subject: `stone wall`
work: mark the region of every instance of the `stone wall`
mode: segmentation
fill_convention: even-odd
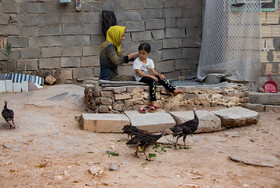
[[[157,86],[156,93],[158,102],[163,110],[188,110],[196,106],[212,107],[215,106],[245,106],[248,102],[248,91],[246,87],[240,84],[226,83],[216,84],[218,85],[188,86],[176,87],[184,92],[183,93],[174,97],[162,86]],[[150,102],[149,97],[149,87],[146,85],[141,85],[113,87],[100,86],[100,84],[89,84],[85,86],[85,99],[87,108],[87,112],[102,113],[122,113],[126,110],[138,110],[141,105],[149,105]]]
[[[152,47],[152,51],[150,57],[155,61],[157,70],[165,74],[167,78],[175,78],[181,75],[195,76],[196,72],[200,49],[202,14],[202,5],[201,0],[140,0],[136,1],[126,0],[84,0],[84,6],[80,12],[76,11],[74,2],[61,4],[56,0],[0,0],[0,48],[0,62],[7,59],[2,55],[4,42],[8,41],[12,44],[13,50],[11,57],[11,63],[8,64],[8,71],[23,72],[43,76],[47,73],[52,74],[57,80],[74,80],[83,77],[88,77],[99,76],[99,48],[104,39],[101,29],[101,10],[114,10],[119,25],[127,26],[126,33],[126,40],[124,41],[123,48],[126,53],[137,51],[138,46],[141,42],[146,41],[150,43]],[[120,74],[132,74],[132,68],[131,63],[126,66],[121,66],[119,70]]]

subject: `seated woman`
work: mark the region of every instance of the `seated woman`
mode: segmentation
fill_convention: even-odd
[[[118,73],[118,65],[122,65],[123,63],[127,63],[130,61],[128,60],[133,60],[138,57],[138,52],[130,53],[132,54],[124,55],[121,51],[121,44],[124,39],[125,41],[125,28],[126,27],[114,25],[116,26],[112,26],[108,29],[106,37],[106,41],[102,43],[100,51],[100,76],[99,78],[104,80],[121,81],[133,81],[135,80],[134,76],[130,75],[126,75],[120,76]]]

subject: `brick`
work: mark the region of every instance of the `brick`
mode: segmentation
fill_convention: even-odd
[[[7,25],[9,24],[10,16],[6,14],[0,14],[1,19],[0,20],[0,24]]]
[[[81,60],[81,67],[96,67],[100,65],[99,61],[99,57],[97,56],[85,56],[87,57],[82,57]]]
[[[90,41],[90,36],[83,35],[85,36],[74,36],[73,39],[73,45],[90,45],[91,44]]]
[[[266,12],[262,12],[260,15],[260,19],[262,24],[266,24],[267,18],[267,13]]]
[[[197,7],[188,8],[184,9],[183,13],[183,17],[188,18],[195,18],[197,17],[201,19],[202,22],[202,13],[201,6],[195,6]]]
[[[76,56],[82,56],[82,47],[78,46],[72,46],[70,47],[64,47],[62,51],[62,55],[65,56],[73,56],[71,57]]]
[[[78,69],[73,69],[73,78],[86,77],[93,77],[93,72],[92,68],[80,68]]]
[[[62,33],[61,29],[59,25],[48,25],[41,27],[40,31],[40,35],[44,36],[45,35],[49,36],[52,35],[61,35]]]
[[[8,36],[9,35],[18,35],[20,34],[19,29],[16,25],[0,25],[1,29],[0,30],[0,35]]]
[[[178,38],[173,38],[175,39],[171,38],[173,39],[164,39],[163,42],[163,48],[177,48],[182,47],[183,43],[182,39]]]
[[[267,56],[268,56],[266,51],[261,51],[261,62],[269,62]]]
[[[19,4],[15,3],[1,3],[0,10],[1,13],[10,13],[8,14],[12,13],[16,13],[16,15],[19,11]]]
[[[198,17],[194,18],[177,18],[177,26],[180,27],[184,28],[185,27],[201,27],[202,25],[202,21],[200,17],[196,18]]]
[[[266,63],[265,70],[265,75],[268,75],[272,73],[273,65],[272,63]]]
[[[63,80],[72,79],[73,79],[73,70],[71,69],[61,69],[61,74],[59,75],[59,79]]]
[[[82,26],[80,25],[64,25],[63,28],[63,34],[66,35],[80,34],[84,33],[82,31]]]
[[[83,25],[82,29],[82,33],[85,34],[91,34],[89,35],[96,34],[102,34],[102,32],[101,28],[99,24],[92,24],[88,25]]]
[[[183,50],[183,58],[198,58],[200,55],[200,49],[198,48],[186,48],[184,49]]]
[[[162,59],[162,51],[152,51],[149,56],[152,60],[153,59],[154,62],[160,62]]]
[[[48,39],[50,38],[46,37],[29,37],[28,39],[29,47],[45,47],[49,46],[49,41]]]
[[[280,25],[272,25],[271,27],[272,37],[280,37]]]
[[[46,41],[48,45],[46,46],[69,46],[73,45],[74,41],[73,42],[73,37],[71,36],[53,36],[49,38],[47,38],[47,41]]]
[[[80,67],[80,57],[75,57],[67,58],[69,57],[65,57],[61,58],[61,67]]]
[[[146,7],[149,8],[163,8],[164,7],[163,2],[163,0],[155,0],[151,1],[146,1]]]
[[[22,60],[23,59],[17,61],[17,70],[23,70],[24,72],[25,68],[25,66],[27,71],[31,71],[38,70],[38,60],[35,59],[29,60],[30,59]]]
[[[40,59],[39,64],[39,68],[44,69],[51,69],[60,68],[60,58],[42,58],[44,59]]]
[[[25,48],[20,50],[21,58],[29,59],[34,58],[40,58],[41,56],[41,54],[40,49],[36,48]]]
[[[26,3],[20,3],[19,13],[20,12],[22,14],[26,13],[29,14],[39,14],[46,13],[46,8],[45,10],[44,4],[40,3],[28,3],[24,2]]]
[[[131,123],[130,122],[127,116],[123,114],[89,114],[83,113],[82,116],[82,129],[95,132],[122,132],[122,127],[123,129],[124,125],[128,125]]]
[[[140,32],[132,33],[132,40],[137,42],[140,41],[144,41],[153,39],[152,38],[151,33],[150,31],[146,31],[144,32]]]
[[[183,59],[179,60],[176,60],[175,63],[175,69],[178,70],[187,69],[191,70],[189,69],[195,70],[197,68],[198,60],[190,59]]]
[[[185,29],[183,28],[166,28],[166,38],[171,38],[175,37],[173,38],[181,37],[185,37],[186,33],[185,35]]]
[[[158,40],[165,38],[164,37],[164,31],[162,30],[155,30],[151,31],[152,33],[152,35],[153,39]]]
[[[22,26],[36,26],[40,25],[40,17],[39,19],[38,15],[22,15],[18,17],[18,24]]]
[[[122,11],[120,12],[116,15],[117,19],[118,22],[133,21],[138,21],[142,20],[141,15],[138,11],[130,10],[132,11]]]
[[[80,24],[82,21],[82,15],[77,14],[79,15],[76,14],[76,13],[64,13],[61,17],[61,23],[64,24]]]
[[[182,50],[180,49],[164,49],[163,51],[162,49],[162,54],[163,52],[162,57],[163,55],[162,60],[178,59],[180,59],[182,56]]]
[[[86,13],[82,14],[81,19],[83,24],[99,24],[101,20],[101,14],[97,13],[96,13],[90,12],[92,13]],[[76,12],[74,15],[77,16]]]
[[[163,48],[163,44],[162,41],[150,41],[149,43],[151,46],[151,51],[157,51],[162,49]],[[136,51],[138,51],[137,49]]]
[[[36,26],[32,27],[24,27],[26,26],[22,27],[22,36],[25,37],[35,36],[39,36],[39,27]]]
[[[99,77],[100,73],[100,67],[94,67],[94,71],[92,72],[94,72],[94,76]]]
[[[100,51],[100,46],[89,46],[91,47],[87,46],[84,46],[83,49],[83,56],[99,55]]]
[[[279,24],[280,14],[280,12],[267,12],[266,24]]]
[[[147,19],[156,19],[163,18],[163,13],[162,9],[142,9],[141,12],[142,17],[144,20]]]
[[[163,9],[163,14],[165,18],[169,18],[171,17],[173,18],[178,17],[182,17],[182,9],[180,8],[166,8],[168,9]]]
[[[272,30],[271,26],[261,26],[262,33],[262,37],[272,37]]]
[[[165,19],[166,21],[166,27],[170,28],[173,27],[177,27],[177,18],[167,18]]]
[[[160,73],[163,73],[175,71],[174,61],[163,61],[165,62],[157,63],[156,64],[156,71]]]
[[[48,47],[46,48],[41,48],[42,52],[42,57],[61,57],[62,55],[62,50],[64,50],[60,47]]]
[[[165,19],[148,19],[150,20],[146,20],[146,29],[164,29],[165,27]]]
[[[126,28],[126,32],[131,32],[135,31],[137,32],[141,31],[145,31],[145,28],[144,21],[126,21],[124,24],[124,25]]]

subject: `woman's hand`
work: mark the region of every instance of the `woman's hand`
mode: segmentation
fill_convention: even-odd
[[[128,56],[128,60],[135,59],[139,56],[139,53],[137,52],[133,52],[135,53],[130,53]]]
[[[162,74],[160,74],[158,75],[161,80],[165,79],[165,76]]]

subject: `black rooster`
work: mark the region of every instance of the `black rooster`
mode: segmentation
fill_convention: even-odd
[[[169,129],[165,129],[161,134],[157,135],[153,135],[149,133],[139,133],[132,137],[131,140],[126,143],[128,145],[136,145],[136,148],[135,157],[138,157],[139,159],[138,152],[139,151],[143,151],[144,154],[146,158],[146,160],[150,161],[147,156],[145,152],[148,147],[154,144],[155,144],[155,142],[163,136],[170,134],[172,134],[172,131]]]
[[[14,114],[13,110],[8,109],[7,106],[7,102],[5,99],[4,104],[5,104],[3,109],[2,111],[2,115],[6,122],[9,124],[10,128],[14,128],[15,129],[16,127],[14,123]],[[12,124],[10,122],[11,120]]]
[[[121,129],[123,130],[123,134],[127,134],[129,138],[130,136],[131,138],[136,135],[140,133],[140,134],[143,133],[149,134],[149,132],[140,129],[135,126],[130,125],[126,125]]]
[[[183,137],[184,147],[184,149],[188,149],[187,148],[185,144],[185,140],[187,135],[192,134],[196,131],[198,127],[199,121],[196,111],[196,108],[193,108],[194,118],[195,119],[190,120],[175,126],[170,129],[173,133],[173,137],[177,137],[176,142],[174,145],[174,146],[177,150],[177,143],[179,138],[182,137]]]

